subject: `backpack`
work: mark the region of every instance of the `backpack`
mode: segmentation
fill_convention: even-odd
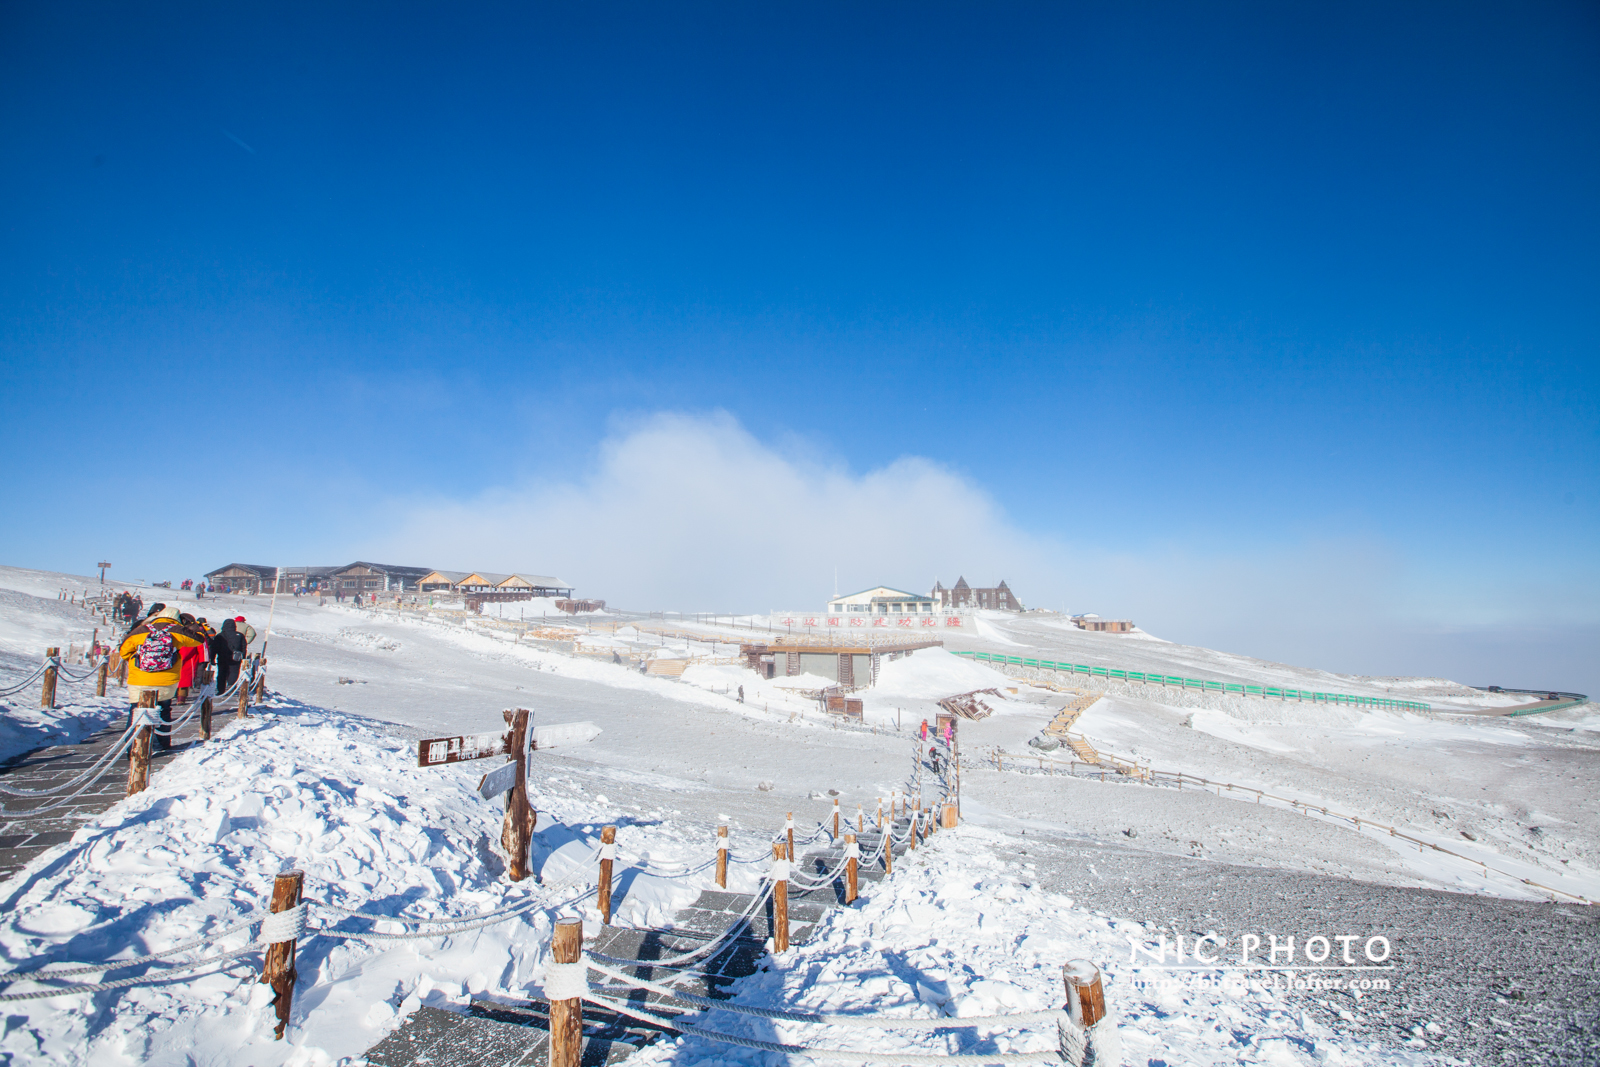
[[[177,643],[165,627],[150,631],[135,653],[135,664],[140,671],[153,674],[172,670],[177,665],[179,654]]]

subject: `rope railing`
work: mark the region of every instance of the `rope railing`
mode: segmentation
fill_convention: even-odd
[[[21,691],[29,686],[43,675],[50,665],[47,660],[35,668],[32,674],[22,680],[0,690],[0,697],[13,695]]]
[[[770,1052],[860,1063],[895,1065],[920,1064],[1014,1064],[1048,1062],[1060,1064],[1061,1060],[1059,1049],[1053,1048],[1033,1053],[945,1055],[902,1053],[866,1053],[808,1045],[785,1044],[744,1037],[707,1029],[660,1017],[606,997],[590,994],[581,998],[585,1001],[663,1029],[727,1044]]]
[[[852,1015],[805,1013],[737,1004],[726,1000],[703,997],[675,990],[663,984],[630,976],[595,961],[593,953],[585,953],[585,962],[588,968],[630,988],[646,990],[699,1008],[785,1022],[860,1028],[941,1030],[980,1027],[1008,1028],[1028,1023],[1059,1020],[1068,1014],[1060,1009],[993,1016],[916,1018],[870,1015]]]

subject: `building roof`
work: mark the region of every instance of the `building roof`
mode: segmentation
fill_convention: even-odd
[[[871,599],[875,601],[884,600],[888,601],[929,600],[933,598],[917,594],[901,591],[889,587],[880,585],[843,596],[836,596],[829,599],[833,601],[846,600],[879,590],[885,590],[896,595],[890,596],[876,596]]]
[[[271,577],[278,569],[273,566],[254,565],[238,563],[231,563],[223,567],[205,573],[206,578],[220,575],[227,571],[235,569],[246,571],[254,574],[259,577]]]
[[[332,573],[342,574],[358,567],[365,567],[374,572],[405,578],[420,578],[430,573],[428,568],[373,563],[365,561],[357,561],[345,566],[333,569]]]
[[[570,588],[567,583],[553,576],[531,574],[522,572],[512,574],[499,584],[503,586],[524,586],[538,588]]]
[[[472,572],[433,570],[419,580],[419,584],[432,583],[438,581],[442,581],[452,584],[459,584],[461,580],[467,578]]]

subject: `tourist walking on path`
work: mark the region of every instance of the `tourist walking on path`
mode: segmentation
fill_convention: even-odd
[[[203,642],[199,635],[181,623],[175,608],[163,607],[135,627],[120,644],[119,655],[128,665],[129,726],[133,725],[133,718],[140,699],[145,692],[154,692],[161,723],[170,723],[172,702],[180,681],[183,649],[199,647]],[[170,738],[157,732],[152,740],[157,749],[170,747]]]
[[[246,654],[247,644],[243,635],[239,633],[234,619],[228,619],[223,622],[221,630],[210,642],[210,649],[216,672],[216,685],[219,693],[224,693],[232,687],[238,675],[241,661]]]

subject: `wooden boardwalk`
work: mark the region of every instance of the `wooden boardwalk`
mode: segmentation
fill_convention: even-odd
[[[12,876],[49,847],[68,841],[80,825],[112,807],[127,794],[127,758],[121,755],[89,789],[64,806],[37,816],[31,812],[59,801],[62,794],[37,799],[0,795],[0,880]],[[114,746],[126,727],[122,721],[81,743],[37,749],[0,764],[0,780],[19,788],[42,789],[70,780],[94,764]],[[179,732],[172,750],[153,752],[151,764],[152,779],[175,754],[195,742],[197,718]]]
[[[544,1000],[474,999],[465,1014],[421,1006],[398,1028],[365,1054],[370,1067],[548,1067],[548,1005]],[[585,947],[614,957],[647,960],[677,955],[729,933],[753,903],[755,895],[709,890],[674,916],[672,929],[646,930],[607,927]],[[687,993],[715,999],[731,998],[738,979],[756,973],[772,930],[771,900],[704,962],[703,973],[674,984]],[[584,1067],[614,1064],[658,1038],[664,1031],[587,1003],[583,1005]],[[807,940],[827,909],[843,905],[842,875],[834,884],[804,893],[791,884],[789,898],[791,945]],[[831,847],[806,854],[801,864],[807,878],[817,879],[839,864],[843,848]],[[629,1007],[648,1012],[662,999],[656,994],[636,989],[625,999]],[[882,866],[861,864],[858,878],[864,882],[882,880]],[[630,969],[637,977],[659,982],[676,972]]]

